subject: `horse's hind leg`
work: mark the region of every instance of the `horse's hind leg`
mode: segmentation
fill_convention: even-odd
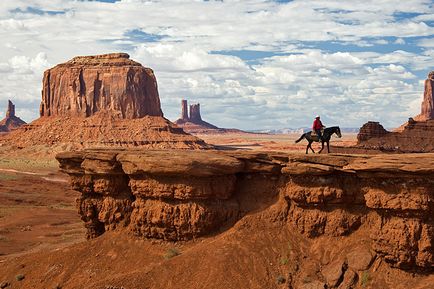
[[[327,142],[327,145],[328,153],[330,153],[329,142]]]
[[[311,144],[312,146],[312,142],[309,142],[307,150],[309,147],[312,151],[312,153],[316,153],[315,152],[312,147]]]

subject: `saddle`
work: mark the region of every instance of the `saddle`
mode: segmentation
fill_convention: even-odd
[[[311,137],[317,137],[317,135],[316,131],[311,131],[311,135],[310,133]],[[321,134],[324,135],[324,129],[321,129]]]

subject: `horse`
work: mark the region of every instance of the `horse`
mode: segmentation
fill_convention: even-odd
[[[330,140],[332,135],[335,134],[340,138],[342,137],[340,129],[337,125],[333,127],[325,128],[322,137],[321,141],[322,143],[322,147],[320,151],[318,153],[322,152],[324,148],[324,143],[327,143],[327,149],[330,154],[329,143]],[[306,148],[306,154],[308,154],[308,149],[310,148],[311,149],[313,153],[315,153],[312,147],[311,146],[312,142],[319,142],[319,139],[317,135],[311,135],[312,131],[310,131],[301,135],[301,136],[297,141],[296,139],[295,143],[301,142],[300,141],[305,138],[308,142],[308,144]]]

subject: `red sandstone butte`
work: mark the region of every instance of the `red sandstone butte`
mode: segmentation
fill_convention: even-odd
[[[421,114],[415,117],[416,122],[417,121],[424,121],[434,119],[434,92],[433,88],[434,82],[434,71],[432,71],[428,74],[428,78],[425,80],[424,91],[424,95],[423,100],[421,106]]]
[[[8,132],[17,128],[27,123],[15,115],[15,106],[9,99],[8,102],[8,107],[6,113],[6,117],[2,120],[0,122],[0,132]]]
[[[158,93],[156,79],[152,69],[144,67],[139,63],[129,59],[129,55],[125,53],[114,53],[94,56],[79,56],[45,71],[43,79],[42,100],[40,106],[40,116],[56,116],[89,117],[102,110],[108,110],[118,112],[120,118],[129,119],[140,118],[144,116],[163,116]]]
[[[357,137],[358,142],[365,141],[371,138],[381,137],[389,133],[387,130],[385,130],[383,126],[378,122],[368,121],[370,122],[365,123],[360,129],[358,134]]]

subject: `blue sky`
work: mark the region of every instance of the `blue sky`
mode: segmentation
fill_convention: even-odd
[[[235,127],[245,129],[260,129],[309,126],[314,115],[321,114],[326,125],[339,125],[345,127],[357,127],[369,120],[379,121],[387,127],[395,127],[419,113],[424,80],[433,67],[434,45],[434,9],[432,0],[394,1],[390,0],[338,1],[328,0],[306,1],[262,1],[256,0],[234,1],[183,1],[177,0],[155,1],[133,0],[110,1],[24,0],[7,0],[0,3],[0,73],[3,80],[0,84],[0,116],[4,116],[7,99],[12,99],[16,104],[18,114],[28,122],[38,117],[42,75],[44,70],[78,55],[88,55],[122,51],[130,54],[131,58],[154,70],[157,78],[163,110],[166,117],[174,121],[179,117],[181,98],[201,103],[203,119],[222,127]]]

